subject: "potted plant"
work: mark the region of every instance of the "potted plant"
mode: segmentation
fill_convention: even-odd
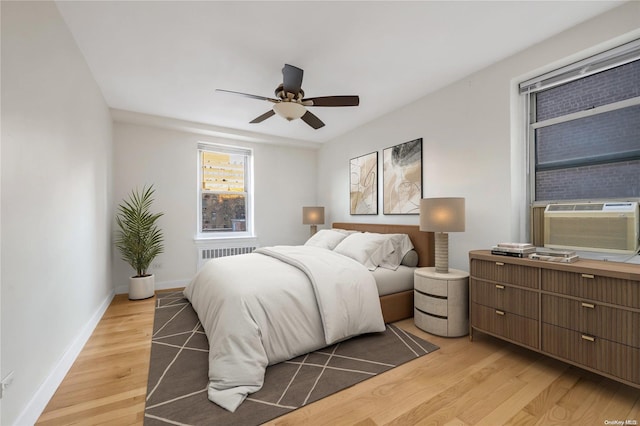
[[[133,189],[128,199],[118,206],[116,221],[119,228],[116,234],[115,246],[120,250],[123,259],[136,271],[136,275],[130,278],[129,291],[129,299],[136,300],[148,298],[154,296],[154,275],[148,273],[148,268],[156,256],[163,252],[163,235],[156,222],[164,213],[150,213],[150,207],[153,202],[153,195],[155,191],[152,185],[141,190]]]

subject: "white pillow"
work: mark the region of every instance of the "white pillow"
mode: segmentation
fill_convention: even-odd
[[[353,233],[357,233],[360,231],[352,230],[347,230],[339,228],[332,228],[332,230],[342,233],[346,235],[349,235]]]
[[[412,242],[407,234],[384,234],[389,238],[394,248],[394,251],[385,257],[381,262],[379,266],[386,269],[397,270],[405,255],[414,248]]]
[[[374,270],[379,266],[381,261],[394,250],[391,240],[381,234],[369,233],[354,233],[349,235],[336,246],[334,251],[338,253],[352,258],[362,264],[370,270]]]
[[[309,246],[313,246],[333,250],[341,241],[347,237],[347,234],[333,230],[324,229],[319,231],[309,238],[304,245]]]

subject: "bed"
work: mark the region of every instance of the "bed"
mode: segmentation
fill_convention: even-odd
[[[390,226],[337,223],[333,225],[347,235],[335,250],[309,245],[263,247],[250,254],[215,259],[208,262],[185,289],[184,293],[193,306],[209,340],[209,372],[208,399],[233,413],[249,394],[258,391],[262,386],[266,367],[324,347],[360,334],[384,331],[386,322],[413,316],[413,291],[392,289],[392,293],[380,296],[371,262],[376,264],[398,252],[398,247],[392,237],[379,235],[400,233],[409,235],[419,256],[426,258],[420,264],[432,262],[432,239],[428,233],[420,233],[416,227],[396,225]],[[367,240],[366,262],[347,255],[349,242]],[[369,233],[347,231],[369,230]],[[376,244],[368,245],[370,239]]]
[[[362,232],[371,232],[387,234],[407,234],[413,244],[414,248],[418,255],[418,267],[426,267],[434,265],[434,234],[430,232],[424,232],[420,231],[418,226],[410,225],[374,224],[336,222],[332,224],[332,228],[357,231]],[[380,302],[384,320],[387,324],[393,322],[408,318],[413,316],[414,302],[413,282],[412,277],[405,289],[391,293],[380,294]]]

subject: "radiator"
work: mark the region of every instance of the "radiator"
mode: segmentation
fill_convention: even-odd
[[[223,246],[215,245],[217,246],[205,247],[199,247],[198,266],[198,271],[208,261],[212,259],[229,256],[251,253],[257,248],[255,245],[243,245]]]

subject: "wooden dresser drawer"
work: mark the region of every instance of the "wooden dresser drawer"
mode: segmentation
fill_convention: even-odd
[[[471,316],[472,326],[481,330],[533,348],[538,348],[538,321],[497,309],[481,305],[476,303],[472,303]]]
[[[543,322],[609,340],[615,342],[635,347],[640,349],[640,313],[592,303],[550,295],[542,294],[542,318]]]
[[[471,284],[472,301],[490,308],[494,308],[533,319],[538,319],[538,293],[501,284],[485,282],[480,280],[472,279]]]
[[[639,385],[640,381],[640,349],[581,333],[543,323],[542,328],[542,351],[552,354],[560,358],[580,364]]]
[[[640,282],[622,279],[589,274],[585,274],[547,269],[542,269],[541,274],[542,290],[561,294],[574,296],[583,299],[588,299],[594,301],[604,302],[634,308],[640,308]]]
[[[538,289],[538,268],[512,264],[502,261],[488,261],[475,259],[471,259],[470,266],[470,274],[472,277],[485,279],[502,283],[511,284]]]

